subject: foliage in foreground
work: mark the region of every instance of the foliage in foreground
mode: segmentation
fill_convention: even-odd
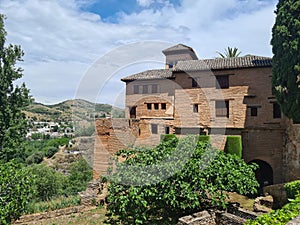
[[[34,194],[34,191],[32,187],[33,182],[33,178],[28,171],[23,168],[19,165],[13,162],[5,163],[0,162],[0,175],[1,173],[0,180],[0,224],[6,225],[11,223],[10,222],[20,217],[20,216],[25,209],[27,204],[32,198]]]
[[[300,42],[300,0],[279,0],[275,13],[277,14],[275,23],[273,27],[273,33],[271,42],[274,55],[272,64],[273,70],[272,81],[276,98],[280,105],[283,112],[288,118],[292,118],[296,122],[300,122],[300,56],[299,52]]]
[[[284,187],[288,198],[292,198],[293,199],[298,195],[300,194],[300,180],[295,180],[297,181],[293,181],[285,184]]]
[[[207,143],[197,142],[197,137],[190,137],[178,140],[174,139],[162,143],[156,147],[151,149],[141,147],[133,149],[120,151],[119,155],[127,159],[122,163],[116,162],[116,171],[109,177],[110,183],[108,190],[108,210],[122,221],[122,224],[146,224],[155,221],[156,224],[162,224],[162,220],[167,221],[174,220],[183,215],[198,210],[214,207],[219,207],[224,208],[226,196],[225,191],[235,191],[241,194],[255,193],[258,186],[254,172],[257,166],[253,165],[247,165],[244,161],[233,155],[226,155],[221,151],[214,149]]]
[[[268,214],[266,214],[259,216],[256,220],[252,221],[247,221],[246,225],[262,225],[260,224],[267,225],[275,225],[273,224],[280,225],[284,225],[296,217],[300,214],[300,197],[299,195],[296,199],[290,200],[291,202],[287,204],[281,209],[275,210]]]

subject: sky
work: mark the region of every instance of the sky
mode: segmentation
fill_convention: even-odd
[[[17,64],[24,69],[24,76],[20,82],[25,82],[35,100],[45,104],[51,104],[74,98],[84,98],[93,102],[107,103],[122,107],[124,106],[124,98],[125,84],[119,79],[133,73],[153,68],[163,68],[164,58],[161,51],[165,48],[180,43],[190,46],[195,50],[199,58],[217,58],[217,51],[223,52],[227,46],[239,48],[243,55],[249,54],[272,57],[272,53],[270,43],[272,27],[275,21],[274,11],[278,0],[135,0],[0,0],[0,13],[6,15],[5,26],[7,33],[7,43],[20,45],[25,53],[23,62]]]

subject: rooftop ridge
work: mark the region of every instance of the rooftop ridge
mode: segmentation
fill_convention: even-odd
[[[176,77],[173,72],[187,71],[185,72],[194,71],[217,70],[235,69],[244,68],[271,67],[272,65],[272,58],[269,57],[250,55],[242,57],[226,58],[202,59],[194,60],[179,61],[172,69],[154,69],[148,70],[122,78],[121,81],[129,81],[140,80],[159,79],[163,79],[172,78]]]

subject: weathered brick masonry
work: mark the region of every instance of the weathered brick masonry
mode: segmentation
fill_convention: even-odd
[[[211,135],[213,144],[222,150],[225,144],[226,135],[238,135],[242,137],[243,151],[243,157],[246,162],[255,162],[260,165],[260,169],[257,173],[260,182],[270,184],[283,182],[300,178],[299,128],[294,125],[281,115],[280,109],[272,92],[271,78],[272,74],[271,58],[256,56],[248,56],[235,58],[199,60],[192,48],[184,45],[177,45],[163,51],[166,56],[166,68],[162,69],[145,71],[122,79],[126,84],[126,106],[125,110],[126,118],[120,120],[100,119],[95,122],[98,135],[95,146],[94,169],[96,175],[104,172],[108,157],[119,149],[132,145],[154,145],[160,142],[160,134],[174,133],[180,136],[191,134],[204,134]]]

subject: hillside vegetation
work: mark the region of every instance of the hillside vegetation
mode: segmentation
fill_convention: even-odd
[[[57,104],[51,105],[45,105],[41,103],[37,103],[35,102],[26,107],[24,111],[27,117],[32,119],[35,121],[63,122],[72,121],[84,121],[89,122],[94,120],[94,118],[103,117],[111,117],[120,118],[124,117],[124,110],[107,104],[92,103],[88,101],[80,99],[73,100],[67,100]]]

